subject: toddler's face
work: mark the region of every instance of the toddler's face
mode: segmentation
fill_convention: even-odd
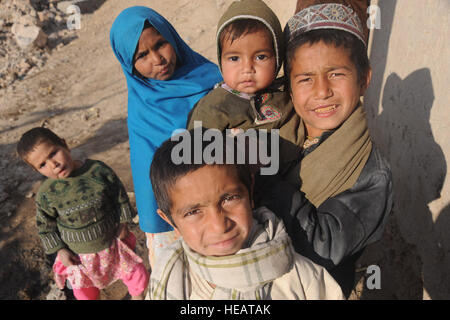
[[[38,144],[26,157],[26,161],[41,174],[49,178],[60,179],[69,177],[72,172],[76,167],[75,161],[71,158],[70,151],[65,147],[57,145],[47,141],[45,141]]]
[[[246,34],[231,42],[231,39],[226,38],[221,45],[221,64],[223,77],[226,84],[235,90],[249,94],[253,94],[268,87],[274,80],[276,76],[276,58],[273,47],[272,38],[267,30],[259,30],[253,33]]]
[[[304,121],[309,136],[320,136],[323,132],[337,128],[349,117],[358,104],[360,98],[363,94],[370,81],[371,72],[368,72],[368,77],[359,83],[356,66],[350,59],[349,49],[326,44],[321,41],[314,44],[305,44],[296,49],[295,56],[291,63],[290,81],[291,89],[291,96],[296,112]]]
[[[146,78],[161,80],[169,80],[175,71],[177,58],[174,48],[171,45],[154,27],[144,29],[140,37],[138,44],[138,48],[136,52],[134,65],[137,71]]]
[[[172,204],[171,213],[176,226],[173,226],[192,250],[204,256],[221,256],[232,255],[242,248],[249,235],[252,224],[252,210],[248,190],[240,181],[235,168],[231,166],[216,166],[206,165],[178,179],[170,192],[170,196]],[[160,216],[162,212],[158,209]]]

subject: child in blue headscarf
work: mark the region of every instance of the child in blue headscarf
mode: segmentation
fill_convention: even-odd
[[[166,19],[150,8],[139,6],[124,9],[114,21],[110,31],[110,39],[112,48],[121,65],[127,81],[128,89],[128,126],[131,166],[140,227],[146,234],[151,266],[156,255],[155,249],[176,239],[171,226],[159,217],[156,211],[157,207],[149,177],[149,169],[155,151],[161,143],[170,137],[174,130],[185,127],[188,114],[195,104],[218,83],[222,80],[218,67],[191,49],[180,37],[173,27]]]

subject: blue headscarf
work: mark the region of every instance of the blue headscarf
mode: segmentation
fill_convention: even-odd
[[[218,67],[191,49],[180,37],[173,27],[166,19],[150,8],[139,6],[124,9],[114,21],[110,31],[110,39],[112,48],[121,65],[127,81],[128,89],[128,125],[131,166],[140,226],[144,232],[157,233],[173,230],[168,223],[160,218],[156,212],[157,208],[149,176],[149,169],[155,151],[164,141],[171,137],[173,130],[185,128],[188,114],[198,100],[211,90],[215,84],[223,80]],[[133,57],[146,20],[171,44],[177,55],[177,68],[169,80],[142,79],[133,74]]]

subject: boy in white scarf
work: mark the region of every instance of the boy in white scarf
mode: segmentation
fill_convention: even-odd
[[[179,143],[172,140],[165,141],[156,152],[152,162],[150,175],[160,216],[171,225],[181,238],[165,249],[155,262],[151,277],[148,299],[224,299],[343,299],[342,290],[325,269],[294,252],[283,223],[270,211],[265,206],[252,211],[252,178],[246,165],[214,164],[207,164],[204,160],[199,164],[188,163],[174,164],[172,158],[174,149]],[[204,151],[206,146],[194,148],[194,139],[191,139],[191,151]],[[190,152],[193,161],[195,152]]]

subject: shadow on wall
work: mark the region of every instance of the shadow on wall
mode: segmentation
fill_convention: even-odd
[[[383,262],[381,266],[383,281],[386,285],[381,291],[389,297],[416,299],[422,298],[422,292],[417,287],[421,282],[432,299],[448,298],[450,279],[446,273],[450,267],[449,259],[446,255],[449,248],[448,233],[443,231],[448,229],[448,207],[442,211],[435,226],[432,219],[432,214],[428,206],[432,201],[439,198],[447,171],[447,166],[443,151],[434,139],[430,123],[430,113],[434,100],[434,94],[430,70],[425,68],[413,72],[402,80],[395,72],[387,78],[382,97],[383,112],[372,120],[374,140],[389,160],[393,173],[395,196],[394,215],[383,239],[384,256],[390,258]]]
[[[370,58],[373,69],[373,79],[365,98],[368,122],[374,142],[390,162],[394,181],[395,202],[392,217],[382,240],[368,251],[361,260],[364,265],[372,263],[379,265],[381,270],[381,290],[364,290],[361,298],[368,299],[378,298],[391,299],[422,299],[424,287],[431,299],[450,299],[450,277],[447,272],[450,268],[450,236],[448,232],[450,225],[450,205],[443,209],[434,224],[428,205],[433,201],[439,198],[447,171],[447,166],[442,148],[435,141],[430,122],[430,114],[435,98],[431,73],[427,67],[416,70],[403,79],[395,71],[387,77],[383,90],[383,79],[385,73],[393,20],[397,1],[384,1],[379,4],[381,11],[381,29],[373,30],[373,47]],[[377,114],[381,98],[382,112]],[[402,19],[401,15],[397,14],[395,19]]]
[[[436,260],[437,266],[439,269],[439,276],[438,281],[440,280],[443,282],[427,286],[426,288],[431,298],[441,299],[449,299],[450,293],[450,276],[447,274],[450,269],[450,235],[449,231],[450,223],[450,204],[448,204],[440,213],[434,225],[434,233],[437,239]]]
[[[375,60],[371,60],[374,67],[374,86],[366,98],[370,105],[367,111],[373,139],[391,163],[394,182],[395,196],[394,214],[380,248],[384,252],[380,267],[385,287],[377,296],[388,298],[422,299],[422,292],[417,290],[421,282],[431,299],[449,299],[450,281],[447,271],[450,270],[448,233],[444,231],[450,227],[448,219],[449,207],[443,210],[434,225],[428,205],[433,201],[439,198],[447,171],[447,166],[442,148],[434,140],[430,122],[430,114],[435,98],[430,70],[426,68],[416,70],[402,80],[396,73],[389,74],[381,96],[381,85],[386,64],[387,48],[379,47],[378,44],[389,44],[390,30],[383,30],[384,37],[374,36],[374,52]],[[382,96],[383,112],[377,116],[378,98]],[[384,52],[380,65],[377,58],[380,54],[379,50]],[[367,297],[373,296],[372,292],[365,292]]]
[[[430,123],[430,113],[434,100],[434,94],[430,70],[426,68],[415,71],[402,80],[397,74],[391,74],[387,79],[383,95],[383,111],[375,120],[377,128],[383,128],[383,132],[378,133],[383,137],[383,148],[391,163],[396,195],[396,221],[405,240],[416,245],[422,262],[422,274],[424,287],[432,299],[438,299],[449,298],[449,291],[450,280],[447,273],[450,268],[450,264],[445,264],[445,248],[439,246],[438,235],[428,205],[433,201],[439,198],[447,171],[447,166],[442,148],[435,142]]]

